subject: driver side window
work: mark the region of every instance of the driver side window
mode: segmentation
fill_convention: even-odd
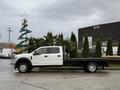
[[[47,48],[40,48],[40,49],[36,51],[36,55],[47,54]]]

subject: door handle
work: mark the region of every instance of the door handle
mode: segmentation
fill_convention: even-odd
[[[57,55],[57,57],[61,57],[61,55]]]
[[[48,57],[46,54],[44,57]]]

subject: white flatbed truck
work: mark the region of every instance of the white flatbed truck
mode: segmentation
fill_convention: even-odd
[[[107,59],[103,58],[69,58],[65,60],[64,61],[63,48],[60,46],[44,46],[42,47],[41,47],[37,49],[31,53],[25,54],[19,54],[15,56],[13,62],[12,62],[14,65],[15,69],[19,69],[17,70],[22,73],[28,72],[32,70],[32,68],[37,67],[54,67],[58,68],[56,67],[68,66],[72,66],[83,67],[85,71],[93,73],[97,71],[98,69],[98,67],[102,67],[102,68],[110,66],[108,64],[108,63]]]

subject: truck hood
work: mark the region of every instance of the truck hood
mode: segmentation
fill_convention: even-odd
[[[19,54],[14,56],[18,58],[23,57],[29,58],[33,55],[31,53],[27,53],[25,54]]]

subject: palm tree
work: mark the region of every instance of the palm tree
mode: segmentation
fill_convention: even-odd
[[[42,38],[36,38],[34,39],[35,43],[35,48],[40,48],[38,47],[44,46],[44,44],[45,40]]]
[[[55,45],[55,41],[57,37],[56,34],[54,37],[52,33],[53,32],[49,32],[48,31],[47,36],[44,36],[45,44],[45,45],[50,46],[51,46]]]
[[[59,46],[63,46],[64,44],[64,40],[62,32],[61,34],[57,35],[57,37],[55,41],[55,45]]]
[[[28,45],[28,52],[31,52],[36,49],[40,47],[40,46],[44,46],[44,42],[45,42],[43,38],[35,38],[31,37],[29,40]]]

